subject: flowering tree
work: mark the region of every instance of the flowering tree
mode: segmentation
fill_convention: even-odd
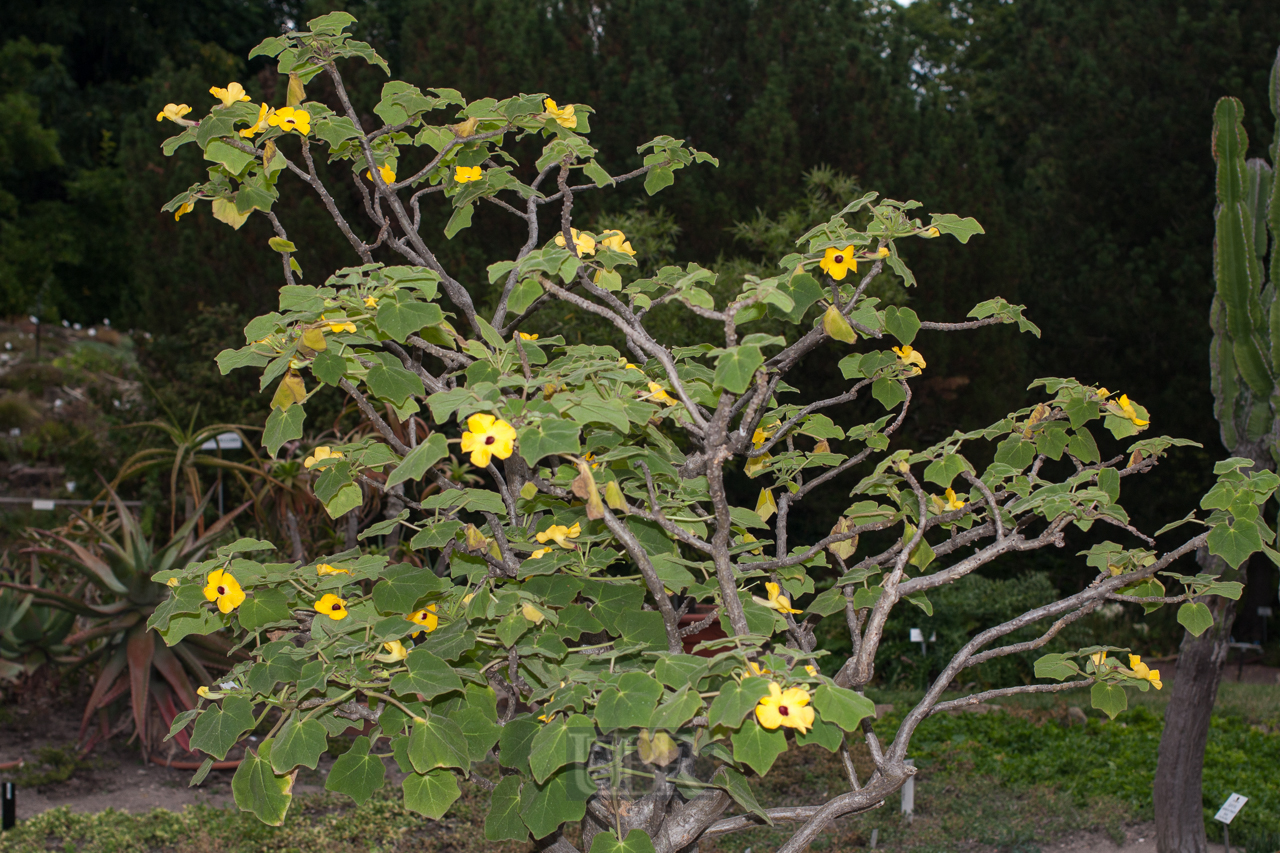
[[[900,249],[909,240],[982,234],[977,221],[949,214],[913,217],[917,204],[864,195],[800,238],[774,277],[716,287],[716,274],[695,264],[638,278],[628,236],[575,228],[577,197],[638,177],[651,195],[672,184],[676,170],[714,159],[666,136],[645,144],[642,168],[614,177],[598,162],[587,135],[591,109],[535,95],[465,102],[456,91],[386,83],[370,130],[350,100],[336,61],[357,56],[386,69],[372,49],[345,34],[352,16],[336,12],[259,46],[290,79],[286,106],[254,105],[234,82],[198,123],[187,105],[168,104],[157,118],[183,126],[164,150],[195,141],[210,162],[209,178],[168,203],[177,217],[208,200],[216,217],[235,227],[256,212],[271,221],[285,279],[279,309],[248,324],[245,347],[218,355],[221,369],[261,368],[263,389],[276,382],[263,442],[271,453],[302,435],[308,399],[333,387],[350,396],[377,433],[356,443],[314,449],[315,494],[335,518],[362,504],[364,489],[385,492],[405,509],[361,536],[409,530],[406,561],[350,550],[311,564],[259,562],[272,543],[240,539],[203,561],[156,577],[173,589],[150,623],[169,641],[229,627],[253,656],[174,725],[193,725],[190,744],[218,760],[258,722],[275,722],[232,780],[237,803],[270,824],[283,821],[298,767],[316,767],[330,734],[363,727],[329,772],[326,787],[364,801],[385,783],[387,757],[400,766],[406,807],[439,819],[469,783],[491,791],[488,839],[541,838],[550,849],[575,850],[561,830],[580,821],[584,851],[673,851],[762,823],[797,825],[782,851],[802,850],[835,819],[877,807],[914,772],[905,761],[913,732],[929,714],[1003,695],[1090,687],[1094,705],[1113,716],[1125,707],[1125,687],[1160,688],[1159,673],[1103,645],[1040,658],[1040,683],[942,699],[966,667],[1044,646],[1068,624],[1108,601],[1180,605],[1182,622],[1203,631],[1203,593],[1239,594],[1210,575],[1175,575],[1172,563],[1204,544],[1233,566],[1274,539],[1256,512],[1278,481],[1236,459],[1222,464],[1197,534],[1167,553],[1131,524],[1117,501],[1124,478],[1149,471],[1177,439],[1145,437],[1149,413],[1130,399],[1068,379],[1041,379],[1042,403],[921,450],[892,446],[927,360],[913,345],[920,330],[959,331],[1002,322],[1036,333],[1020,307],[994,298],[959,322],[923,321],[910,308],[884,307],[866,289],[882,273],[916,284]],[[1084,553],[1099,575],[1087,589],[975,634],[886,742],[870,725],[874,705],[864,697],[890,610],[904,604],[931,612],[930,594],[1003,556],[1066,543],[1069,532],[1107,524],[1134,547],[1107,542]],[[528,235],[513,257],[488,267],[488,285],[458,281],[438,260],[422,230],[421,204],[433,195],[453,207],[445,238],[470,225],[477,205],[489,205],[519,219]],[[286,174],[318,195],[362,264],[338,271],[322,286],[305,285],[287,231],[271,208]],[[815,744],[843,757],[850,789],[812,806],[773,809],[756,801],[747,774],[766,774],[783,751]],[[788,518],[816,490],[852,490],[852,500],[827,537],[799,544],[788,536]],[[600,320],[619,346],[577,345],[537,332],[541,310],[559,301]],[[848,390],[828,399],[804,400],[786,377],[808,357],[836,357]],[[716,332],[699,346],[669,347],[645,319],[657,309],[690,311]],[[348,221],[323,180],[316,155],[351,171],[368,225]],[[847,660],[824,662],[813,629],[824,617],[844,620],[853,644]],[[870,396],[884,413],[864,423],[837,424],[823,411]],[[455,443],[485,479],[459,483],[442,465]],[[860,780],[848,755],[851,738],[864,738],[876,769]],[[304,99],[307,82],[324,74],[339,110]],[[760,484],[743,505],[725,480],[735,468]],[[522,167],[509,149],[530,138],[543,144],[535,164]],[[1098,448],[1097,426],[1130,444],[1109,459]],[[1036,625],[1039,639],[1008,643],[1009,634]],[[994,460],[980,472],[970,460],[994,444]],[[472,768],[496,756],[497,774],[479,775]]]

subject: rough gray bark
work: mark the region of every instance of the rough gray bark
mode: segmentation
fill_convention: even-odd
[[[1213,709],[1235,617],[1235,601],[1214,595],[1208,603],[1214,615],[1214,626],[1197,638],[1186,632],[1182,642],[1160,745],[1153,792],[1158,852],[1163,853],[1207,853],[1208,846],[1203,809],[1202,776],[1205,748]],[[1221,561],[1201,549],[1196,558],[1205,571],[1223,571]],[[1245,582],[1247,562],[1240,567],[1238,581]]]

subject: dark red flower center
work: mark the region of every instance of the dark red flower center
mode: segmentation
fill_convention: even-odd
[[[785,705],[779,705],[778,711],[781,716],[789,716],[789,708]]]
[[[336,603],[332,605],[332,610],[336,612],[341,610],[343,606],[341,603]]]
[[[833,257],[834,262],[839,263],[843,263],[844,259],[842,254],[838,254]]]
[[[219,596],[226,595],[227,592],[226,587],[220,585],[217,588],[217,592]]]
[[[493,445],[496,441],[496,437],[491,435],[485,438],[485,445]]]

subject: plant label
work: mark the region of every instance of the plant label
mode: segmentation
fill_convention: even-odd
[[[1225,824],[1230,824],[1233,819],[1247,802],[1248,798],[1242,795],[1236,793],[1232,793],[1217,812],[1214,819]]]

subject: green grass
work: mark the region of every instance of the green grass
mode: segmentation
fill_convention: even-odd
[[[877,828],[881,847],[930,853],[988,844],[1005,853],[1035,853],[1049,840],[1077,830],[1104,831],[1119,840],[1124,823],[1151,819],[1151,789],[1166,697],[1152,693],[1131,696],[1132,709],[1111,722],[1091,711],[1086,726],[1064,726],[1068,700],[1032,696],[1006,702],[1006,713],[941,715],[928,719],[917,732],[911,752],[919,767],[914,823],[903,825],[897,795],[875,812],[842,821],[812,846],[816,850],[842,851],[865,846]],[[282,828],[265,827],[246,813],[195,805],[179,813],[157,810],[137,817],[112,811],[86,815],[55,808],[0,836],[0,852],[25,853],[67,850],[88,853],[256,853],[260,851],[359,851],[453,853],[528,850],[526,844],[492,844],[483,840],[483,816],[488,796],[464,783],[464,794],[441,824],[433,824],[402,808],[397,791],[385,790],[358,808],[347,798],[320,794],[297,797]],[[1232,826],[1234,843],[1253,853],[1273,853],[1280,835],[1280,690],[1268,685],[1223,684],[1208,743],[1204,778],[1206,819],[1233,790],[1251,798]],[[838,760],[817,746],[785,752],[766,779],[753,781],[759,800],[769,806],[809,804],[839,793],[846,783]],[[773,850],[786,836],[785,831],[763,828],[702,845],[703,851]],[[890,736],[918,694],[879,693],[876,700],[894,702],[895,710],[875,724],[882,737]],[[855,757],[862,779],[871,771],[865,748]],[[1209,820],[1212,839],[1218,826]]]

